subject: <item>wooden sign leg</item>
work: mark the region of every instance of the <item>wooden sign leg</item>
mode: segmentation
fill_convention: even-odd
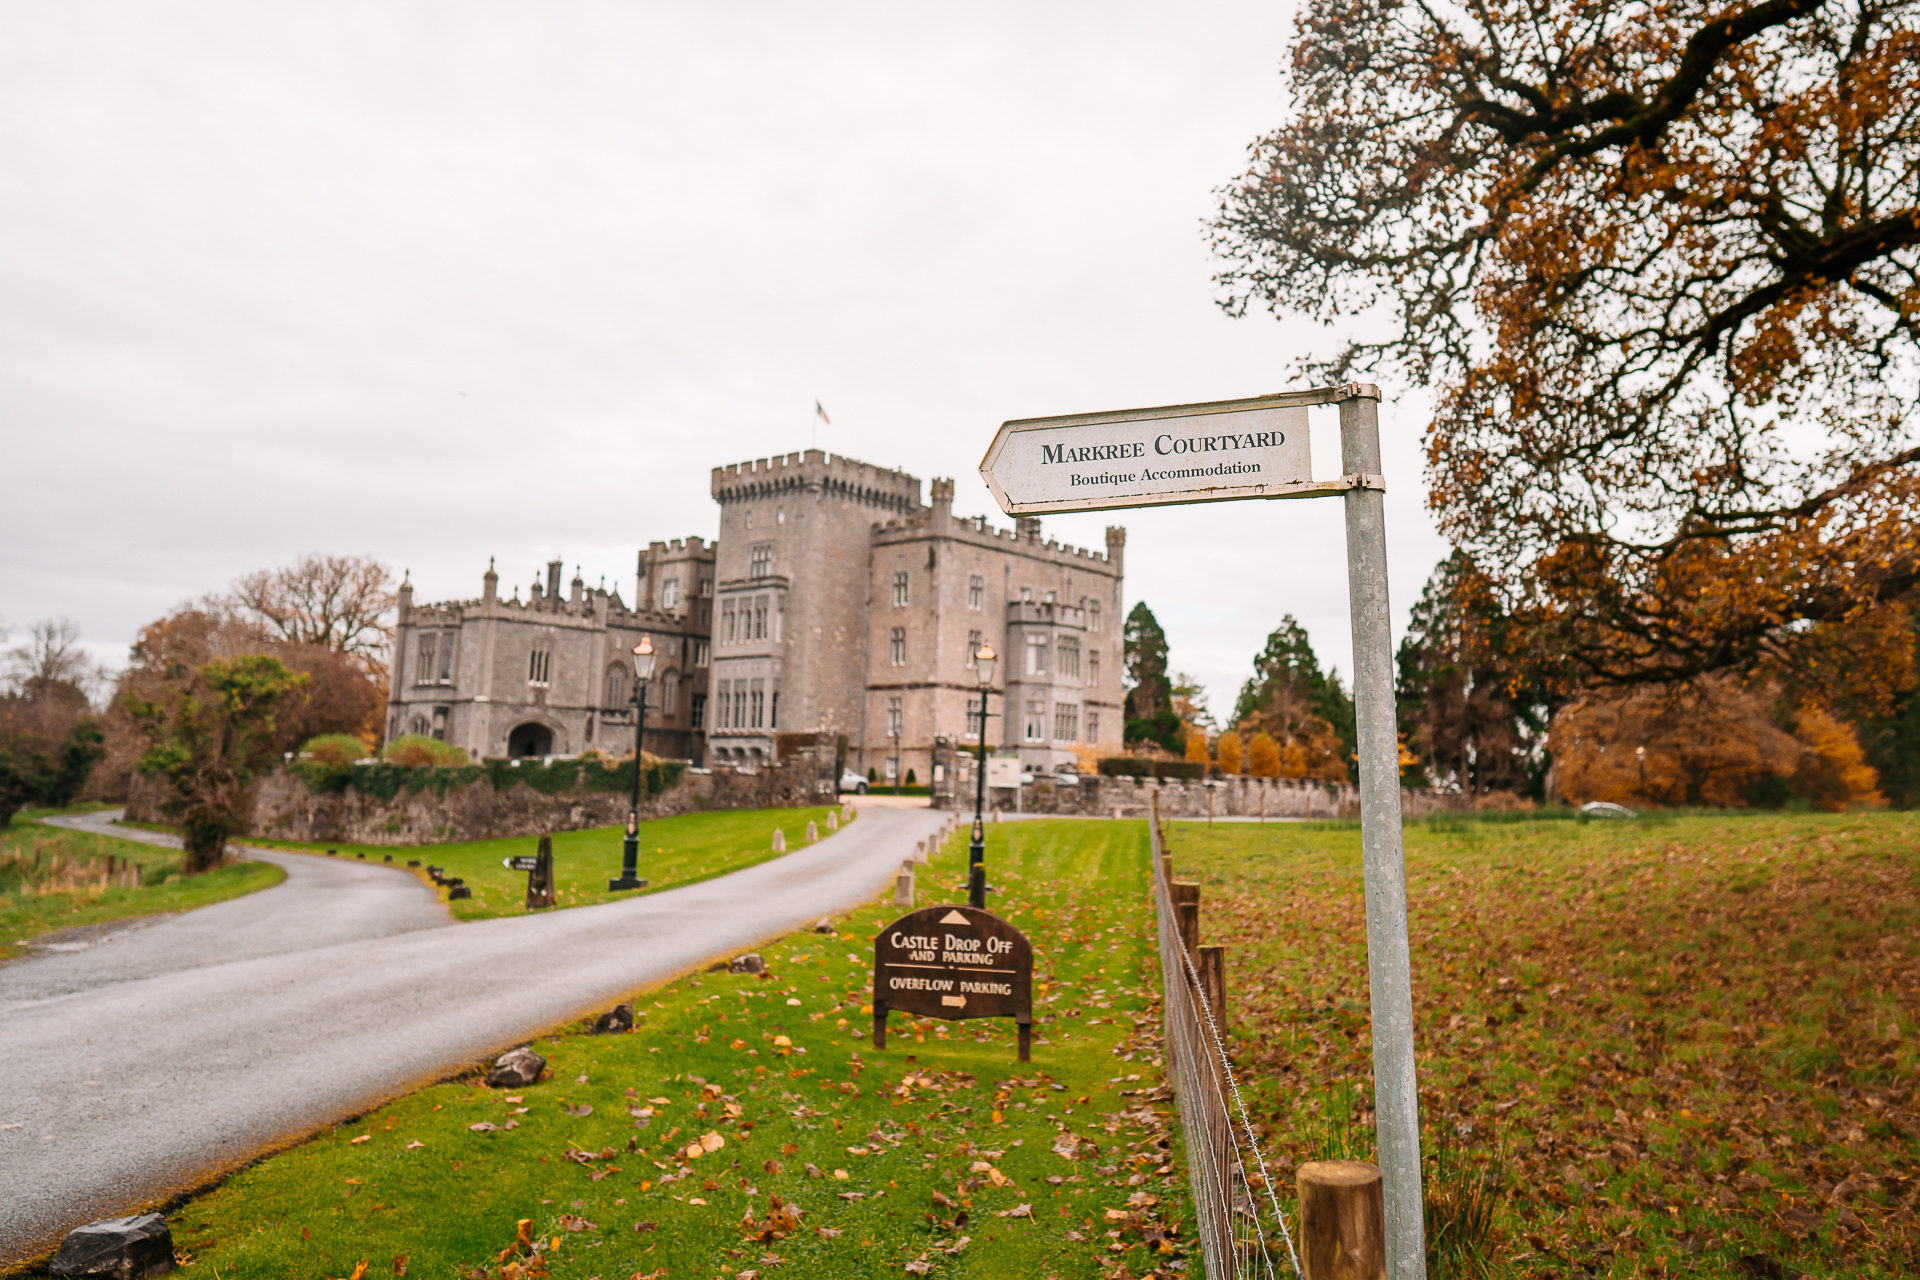
[[[1031,1034],[1031,1024],[1026,1022],[1017,1023],[1018,1039],[1018,1060],[1024,1063],[1030,1061]]]
[[[887,1021],[887,1009],[883,1004],[875,1003],[873,1017],[873,1048],[882,1050],[886,1047]]]

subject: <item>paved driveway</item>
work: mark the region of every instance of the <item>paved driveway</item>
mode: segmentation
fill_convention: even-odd
[[[890,881],[901,859],[946,820],[938,811],[876,808],[814,846],[715,880],[619,903],[452,926],[434,896],[405,871],[378,864],[249,850],[289,870],[285,884],[123,934],[84,951],[41,955],[0,969],[0,1057],[10,1077],[0,1108],[0,1262],[49,1248],[71,1226],[194,1187],[251,1158],[680,972],[868,899]]]

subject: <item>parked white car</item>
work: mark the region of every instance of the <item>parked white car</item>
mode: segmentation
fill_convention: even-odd
[[[861,795],[867,794],[869,790],[869,784],[865,777],[850,769],[844,772],[840,778],[838,786],[838,790],[843,793],[850,792]]]

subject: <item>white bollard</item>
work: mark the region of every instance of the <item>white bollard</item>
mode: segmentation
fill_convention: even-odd
[[[910,864],[905,864],[896,878],[894,902],[895,908],[910,909],[914,906],[914,877]]]
[[[838,821],[837,814],[830,810],[827,816],[827,824],[829,832],[838,830]]]
[[[772,851],[782,853],[788,851],[783,830],[776,828],[772,838]]]
[[[820,838],[818,832],[817,826],[815,822],[811,820],[807,823],[806,836],[806,840],[809,844],[817,842]]]

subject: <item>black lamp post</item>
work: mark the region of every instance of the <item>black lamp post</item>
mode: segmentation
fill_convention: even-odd
[[[648,682],[653,668],[655,656],[649,636],[643,635],[640,644],[632,650],[636,682],[635,702],[636,714],[634,776],[629,815],[623,848],[622,875],[609,881],[609,891],[635,890],[646,887],[649,880],[637,876],[638,839],[638,808],[640,800],[640,784],[643,765],[642,748]]]
[[[969,907],[984,910],[986,889],[984,864],[984,798],[987,752],[987,702],[997,658],[989,642],[984,642],[975,656],[978,683],[981,691],[977,765],[976,810],[970,845],[968,890]]]

